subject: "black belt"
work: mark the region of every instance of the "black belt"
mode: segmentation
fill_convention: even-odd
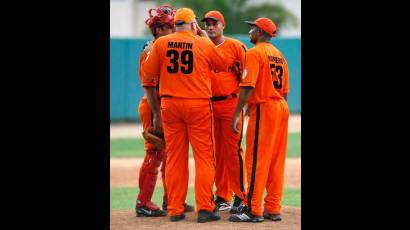
[[[225,100],[229,98],[236,98],[237,96],[236,94],[232,94],[228,96],[221,96],[215,97],[211,97],[211,101],[220,101]]]
[[[172,98],[172,96],[168,95],[162,95],[161,98]]]

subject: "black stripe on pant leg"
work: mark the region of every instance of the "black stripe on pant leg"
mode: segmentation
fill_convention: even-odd
[[[254,138],[254,143],[253,158],[252,171],[250,187],[248,197],[248,205],[250,209],[251,207],[251,202],[253,194],[255,181],[256,178],[255,178],[257,162],[258,142],[259,131],[260,115],[260,104],[257,104],[256,119],[255,131]]]
[[[212,150],[212,154],[215,161],[214,145],[214,137],[213,132],[214,134],[213,125],[213,110],[211,102],[209,101],[210,110],[211,116],[210,115],[211,119],[211,134]]]
[[[238,143],[238,155],[239,161],[240,173],[239,177],[240,181],[240,189],[243,194],[244,191],[244,186],[243,179],[244,175],[243,170],[243,161],[241,153],[241,146],[243,135],[243,128],[244,118],[243,111],[241,112],[242,120],[242,124],[240,136],[240,139]]]
[[[213,121],[213,109],[211,101],[209,101],[210,110],[211,116],[210,114],[211,120],[210,119],[211,123],[211,137],[212,149],[212,153],[214,161],[215,162],[216,162],[215,158],[215,154],[214,149],[215,148],[214,143],[214,138]],[[212,198],[211,203],[214,203],[215,198],[213,194]],[[216,165],[216,164],[217,163],[213,164]],[[215,177],[214,180],[215,182]],[[216,168],[215,169],[216,171]]]

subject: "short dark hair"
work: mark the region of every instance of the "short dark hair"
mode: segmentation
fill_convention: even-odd
[[[257,30],[259,32],[265,37],[269,40],[271,39],[271,36],[266,32],[260,28],[256,26],[255,27]]]
[[[155,37],[157,36],[156,29],[159,28],[163,29],[165,25],[166,26],[167,26],[169,25],[165,24],[159,23],[161,24],[158,24],[155,26],[151,28],[150,27],[152,35]]]

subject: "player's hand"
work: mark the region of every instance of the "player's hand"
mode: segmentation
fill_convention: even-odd
[[[240,62],[239,61],[235,61],[233,68],[233,70],[240,81],[242,77],[242,75],[241,77],[242,73],[240,66]]]
[[[202,37],[209,38],[205,30],[202,30],[197,23],[195,24],[197,29],[197,34]]]
[[[239,114],[234,114],[231,122],[231,128],[234,133],[237,134],[239,133],[239,127],[238,129],[239,122],[239,118],[240,120]]]
[[[161,115],[159,114],[154,114],[153,117],[153,129],[155,134],[157,135],[161,135],[163,133],[162,120]]]

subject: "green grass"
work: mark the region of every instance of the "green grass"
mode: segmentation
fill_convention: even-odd
[[[111,139],[110,142],[110,157],[143,157],[145,156],[144,147],[144,142],[142,138],[130,138],[124,139],[120,138],[122,139]]]
[[[136,196],[139,188],[133,187],[126,188],[121,187],[117,188],[110,188],[110,210],[131,210],[135,208],[135,204]],[[297,207],[301,206],[301,189],[291,189],[289,188],[284,190],[282,206],[283,205]],[[162,201],[163,189],[162,187],[156,187],[152,200],[155,203],[160,206],[162,205]],[[194,188],[190,187],[188,191],[187,202],[192,205],[195,205]]]
[[[126,138],[122,139],[110,139],[110,157],[145,157],[144,147],[144,143],[142,138]],[[287,156],[296,158],[301,156],[301,133],[289,133],[288,140],[288,145]],[[244,150],[245,148],[245,138],[244,136],[242,143]],[[192,156],[192,152],[190,149],[190,156]]]
[[[296,158],[300,158],[301,156],[301,134],[300,132],[298,133],[289,133],[288,137],[287,156],[287,157]]]

